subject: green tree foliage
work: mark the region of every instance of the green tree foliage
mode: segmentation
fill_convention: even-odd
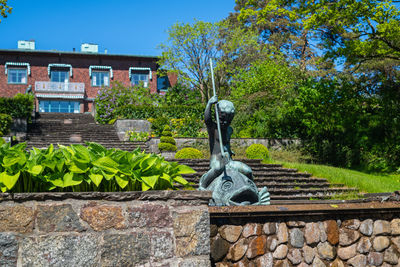
[[[182,90],[182,86],[173,89],[172,95],[183,92],[192,99],[197,99],[196,92],[200,93],[202,102],[206,103],[210,96],[213,94],[210,73],[210,59],[213,59],[215,79],[218,94],[227,96],[230,92],[230,83],[232,75],[238,72],[238,70],[245,67],[249,67],[254,60],[258,60],[267,55],[263,45],[259,41],[257,32],[233,23],[230,19],[221,22],[212,24],[200,21],[196,21],[192,24],[186,24],[178,23],[172,26],[168,31],[169,35],[168,43],[160,46],[163,51],[162,57],[159,62],[165,69],[172,69],[178,72],[182,81],[181,85],[186,84],[192,89]],[[187,98],[185,96],[185,101],[190,102]],[[187,91],[191,90],[193,93]]]
[[[395,1],[387,0],[382,1],[374,0],[321,0],[317,1],[275,0],[264,1],[250,0],[248,1],[237,1],[242,3],[239,18],[244,22],[251,20],[254,24],[267,24],[271,17],[278,18],[285,18],[289,25],[301,25],[310,37],[318,37],[312,40],[320,45],[319,47],[327,56],[336,60],[343,55],[349,64],[359,64],[369,60],[382,59],[389,59],[400,60],[400,12],[393,3]],[[272,20],[271,24],[277,21]]]
[[[208,82],[210,71],[209,60],[216,58],[218,52],[216,48],[217,43],[218,31],[217,26],[211,23],[199,21],[195,21],[193,24],[185,23],[175,23],[168,31],[169,36],[167,44],[161,44],[160,47],[163,51],[159,63],[167,69],[170,70],[174,70],[182,74],[181,78],[189,82],[194,88],[200,92],[204,104],[209,98],[211,89]]]
[[[7,18],[8,14],[11,14],[12,10],[12,7],[9,7],[7,4],[8,0],[0,0],[0,16],[4,18]],[[1,23],[1,18],[0,21]]]
[[[293,97],[293,90],[299,77],[296,73],[296,69],[290,66],[280,57],[275,57],[271,56],[268,60],[254,62],[250,68],[242,70],[232,78],[231,98],[235,104],[237,110],[233,124],[235,131],[235,136],[240,137],[262,137],[280,138],[284,136],[288,137],[290,132],[283,132],[281,127],[279,127],[280,119],[284,111],[285,103]]]

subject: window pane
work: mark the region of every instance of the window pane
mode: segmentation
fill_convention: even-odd
[[[131,77],[131,81],[132,85],[140,85],[141,82],[143,82],[144,87],[147,87],[148,83],[148,74],[132,73]]]
[[[53,70],[50,75],[51,77],[51,81],[54,82],[68,82],[69,80],[69,72],[67,71],[61,71]]]
[[[92,74],[92,86],[101,86],[106,85],[104,86],[109,86],[109,72],[107,71],[108,72],[93,71]]]
[[[26,83],[27,81],[27,70],[25,69],[14,69],[10,68],[12,69],[8,69],[8,83]]]

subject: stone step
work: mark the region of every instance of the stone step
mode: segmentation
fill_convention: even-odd
[[[196,166],[204,166],[209,167],[210,161],[209,159],[172,159],[169,161],[174,161],[180,163],[178,164],[183,164],[191,166],[191,167]],[[235,159],[233,160],[238,160],[250,166],[252,164],[254,164],[261,165],[268,168],[269,167],[273,168],[276,167],[282,167],[282,164],[262,164],[260,159],[249,159],[245,158],[247,159]]]
[[[305,178],[311,177],[311,174],[307,173],[295,172],[283,172],[285,171],[276,172],[274,171],[270,172],[266,170],[260,170],[262,171],[257,170],[253,170],[253,176],[256,177],[261,177],[259,176],[268,177],[275,177],[277,178],[282,177]],[[200,171],[198,172],[202,174],[206,172],[204,171]]]
[[[285,182],[267,181],[254,181],[256,182],[258,186],[262,186],[263,188],[265,185],[268,189],[285,188],[290,189],[311,188],[330,188],[331,186],[338,187],[343,187],[343,184],[336,184],[332,185],[327,182],[322,183],[316,182],[312,182],[305,184],[290,183]],[[185,179],[189,182],[191,182],[197,184],[198,180]]]
[[[316,183],[327,183],[327,180],[322,178],[305,178],[285,177],[273,177],[275,178],[267,177],[257,177],[253,180],[258,184],[258,182],[272,182],[293,183],[301,184]],[[190,177],[189,174],[186,174],[181,176],[185,178],[186,179],[194,182],[198,182],[201,176],[194,177]]]

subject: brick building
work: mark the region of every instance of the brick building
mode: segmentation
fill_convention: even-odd
[[[35,50],[35,43],[31,41],[18,41],[18,49],[12,50],[0,50],[0,96],[11,97],[19,93],[23,93],[32,90],[36,100],[36,110],[40,112],[71,112],[76,113],[91,112],[93,108],[93,102],[99,89],[103,86],[108,86],[113,81],[118,81],[128,86],[142,83],[154,93],[163,93],[172,84],[176,84],[176,76],[170,75],[163,77],[157,77],[157,57],[150,56],[122,55],[99,53],[97,45],[89,44],[82,44],[80,52],[45,51]]]

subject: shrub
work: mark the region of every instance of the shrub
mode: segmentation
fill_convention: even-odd
[[[176,142],[174,138],[170,136],[161,136],[160,141],[162,143],[169,143],[175,145],[176,145]]]
[[[175,158],[180,159],[193,159],[202,158],[204,157],[202,152],[199,150],[194,148],[188,147],[180,150],[176,153]]]
[[[68,147],[60,145],[58,149],[51,145],[46,149],[34,149],[26,152],[26,144],[22,143],[12,146],[8,143],[0,145],[0,160],[4,163],[0,165],[0,188],[2,192],[44,192],[51,191],[68,192],[72,191],[77,192],[93,191],[110,192],[117,191],[156,190],[175,189],[178,183],[188,188],[188,183],[180,174],[195,173],[190,167],[173,162],[168,162],[158,155],[140,152],[139,148],[131,152],[114,149],[107,149],[96,143],[88,143],[87,147],[77,144],[73,144]]]
[[[137,106],[148,107],[152,105],[158,106],[159,102],[159,95],[150,93],[149,89],[142,86],[126,87],[122,83],[118,82],[113,82],[110,87],[104,87],[100,89],[97,95],[95,100],[96,106],[96,120],[101,123],[107,123],[111,120],[120,117],[130,119],[132,118],[125,117],[123,106]],[[142,117],[137,119],[143,119]]]
[[[176,151],[177,149],[175,140],[172,137],[171,129],[167,124],[164,128],[163,132],[161,134],[160,142],[158,145],[160,152],[169,151]]]
[[[12,117],[10,115],[6,114],[1,114],[0,112],[0,136],[8,134],[10,130],[12,122]]]
[[[12,98],[2,97],[0,97],[0,113],[7,114],[11,116],[13,118],[21,118],[30,120],[32,111],[33,111],[34,101],[34,96],[31,94],[18,94]]]
[[[183,137],[201,137],[201,128],[205,126],[203,122],[199,117],[191,116],[192,117],[188,117],[177,119],[170,119],[171,125],[175,131],[176,132],[176,136]]]
[[[127,133],[126,131],[126,136],[128,136],[129,141],[142,141],[140,142],[146,141],[150,138],[150,134],[148,132],[144,132],[128,131]]]
[[[177,149],[176,145],[175,145],[168,143],[160,143],[159,142],[158,147],[161,153],[162,152],[166,152],[170,151],[173,152],[177,150]]]
[[[148,120],[152,123],[151,128],[152,130],[156,136],[160,136],[166,124],[167,126],[169,122],[169,119],[163,116],[159,116],[161,117],[156,117],[156,118],[152,120]]]
[[[163,132],[162,130],[161,136],[167,136],[172,137],[172,134],[170,126],[166,125],[164,128]]]
[[[262,159],[264,160],[269,158],[269,153],[268,148],[261,144],[251,144],[246,150],[246,157],[250,159]]]

